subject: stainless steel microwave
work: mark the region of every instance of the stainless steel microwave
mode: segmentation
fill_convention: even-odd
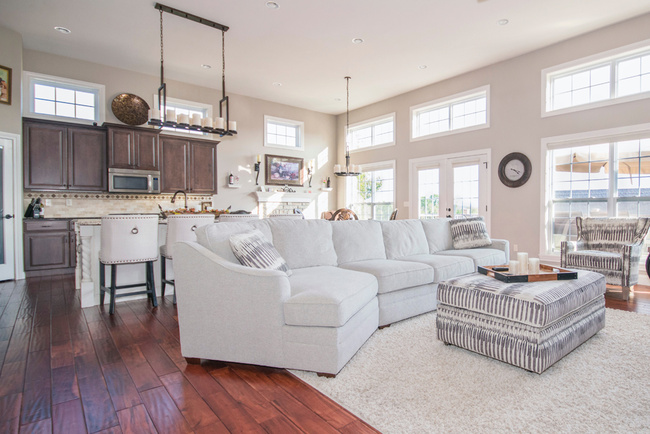
[[[108,168],[109,192],[134,193],[141,193],[156,194],[160,193],[160,171],[130,169]]]

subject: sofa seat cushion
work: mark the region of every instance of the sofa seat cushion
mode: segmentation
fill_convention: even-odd
[[[291,295],[284,303],[284,312],[286,325],[305,326],[339,327],[343,325],[377,295],[378,282],[376,278],[371,274],[354,271],[331,266],[319,266],[292,270],[293,274],[289,279],[291,287]]]
[[[476,248],[474,249],[470,249],[448,250],[436,252],[437,255],[455,256],[470,257],[474,262],[475,266],[498,265],[506,264],[507,262],[505,252],[499,249],[487,248]]]
[[[425,255],[415,255],[406,257],[400,260],[412,262],[418,262],[432,267],[434,271],[434,283],[438,283],[452,278],[475,272],[475,268],[474,261],[470,258],[461,256],[439,255],[423,254]]]
[[[605,270],[618,271],[622,270],[622,255],[619,253],[613,253],[604,251],[585,250],[567,253],[566,262],[566,266],[570,268],[573,267],[584,269],[597,270]]]
[[[372,274],[378,279],[378,293],[386,293],[421,285],[432,283],[434,278],[434,271],[431,266],[417,262],[413,262],[394,260],[369,260],[365,261],[352,262],[340,265],[341,268],[363,272]]]

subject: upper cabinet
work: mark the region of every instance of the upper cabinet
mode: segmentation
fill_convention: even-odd
[[[159,146],[158,131],[151,131],[140,129],[109,125],[108,128],[108,167],[113,168],[121,168],[147,170],[160,170],[159,153]]]
[[[218,142],[205,140],[160,135],[161,153],[161,175],[162,185],[161,192],[172,193],[178,190],[182,190],[196,194],[217,194],[217,146]]]
[[[25,119],[23,125],[24,188],[34,190],[66,190],[89,191],[107,191],[106,138],[106,129],[99,127],[87,126],[48,121]]]

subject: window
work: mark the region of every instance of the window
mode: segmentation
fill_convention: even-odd
[[[387,162],[361,165],[361,174],[357,177],[349,177],[347,187],[349,208],[353,210],[360,219],[388,220],[395,207],[395,194],[394,181],[395,165],[394,161]]]
[[[650,124],[646,131],[605,136],[548,145],[547,158],[548,170],[546,190],[548,217],[546,248],[548,254],[559,254],[561,241],[577,239],[575,217],[627,217],[650,216]]]
[[[395,120],[395,114],[393,113],[387,116],[384,116],[352,125],[349,127],[347,140],[351,151],[374,147],[380,147],[394,145],[395,141],[395,132],[394,128]]]
[[[545,106],[543,110],[543,115],[549,115],[563,113],[649,97],[650,87],[650,41],[645,41],[641,43],[613,50],[583,59],[546,69],[542,71],[545,88]]]
[[[198,102],[179,99],[170,97],[166,97],[166,109],[174,109],[177,117],[181,114],[186,114],[191,121],[192,115],[199,114],[201,118],[212,118],[213,106],[209,104],[200,103]],[[186,130],[178,130],[172,127],[163,127],[162,130],[172,132],[179,132],[187,135],[187,133],[201,135],[207,135],[210,133],[204,133],[200,131]],[[158,95],[154,94],[153,99],[155,108],[159,106],[158,99]]]
[[[304,150],[304,123],[299,121],[277,118],[269,116],[264,116],[265,140],[264,146],[286,148]]]
[[[54,119],[93,123],[91,122],[104,123],[104,99],[105,89],[103,85],[34,73],[25,71],[24,76],[24,82],[27,88],[24,93],[26,100],[24,106],[28,116],[39,118]]]
[[[489,85],[439,100],[411,107],[411,140],[420,140],[436,136],[489,127]]]

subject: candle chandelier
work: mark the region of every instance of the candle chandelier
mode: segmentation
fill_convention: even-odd
[[[346,83],[346,118],[345,139],[346,143],[345,152],[345,171],[341,170],[341,165],[335,165],[334,171],[336,176],[360,176],[360,171],[358,170],[358,166],[350,165],[349,137],[349,81],[352,77],[347,76],[345,77]]]
[[[217,134],[222,137],[237,134],[235,121],[231,121],[229,115],[229,98],[226,94],[225,85],[225,32],[229,30],[229,27],[180,10],[157,3],[153,7],[160,11],[160,86],[158,90],[158,109],[152,111],[148,124],[160,127],[170,127],[179,130],[189,130]],[[166,84],[164,78],[164,55],[163,32],[163,11],[220,30],[222,35],[222,97],[219,103],[219,116],[213,120],[209,118],[202,118],[198,115],[190,116],[183,114],[176,115],[174,109],[167,109],[167,99]]]

